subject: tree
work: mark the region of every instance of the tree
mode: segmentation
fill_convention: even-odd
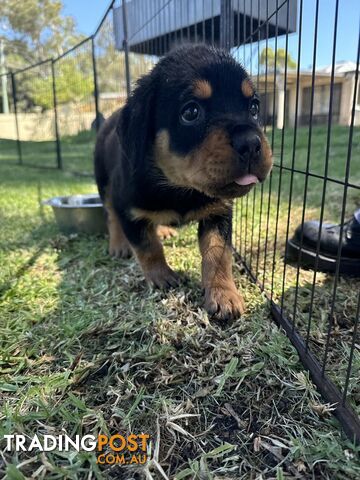
[[[5,45],[6,69],[15,71],[48,59],[58,57],[85,37],[77,33],[74,18],[62,14],[63,4],[61,0],[0,0],[0,37]],[[94,91],[91,58],[91,47],[80,48],[75,55],[66,56],[56,64],[57,97],[59,102],[80,101]],[[25,112],[36,106],[46,109],[53,107],[52,74],[50,64],[45,64],[16,75],[16,83],[18,102],[18,107]]]
[[[282,48],[277,49],[276,54],[274,50],[270,47],[265,48],[261,51],[260,58],[260,65],[267,65],[269,70],[275,70],[283,72],[285,69],[286,62],[288,69],[295,69],[297,65],[295,61],[288,52],[286,56],[286,50]],[[276,58],[276,66],[275,63],[275,56]]]
[[[72,102],[81,103],[90,97],[93,93],[94,89],[94,85],[91,55],[87,55],[86,53],[82,53],[80,59],[78,54],[76,57],[71,56],[62,58],[55,65],[56,87],[56,95],[58,104],[66,104]],[[48,70],[48,74],[43,76],[34,76],[31,82],[28,82],[28,87],[31,92],[31,97],[34,105],[38,106],[45,110],[53,108],[54,102],[51,70]]]
[[[51,57],[55,57],[63,53],[72,46],[81,40],[83,36],[77,33],[74,18],[62,14],[63,5],[61,0],[0,0],[0,37],[4,39],[5,46],[6,64],[8,70],[20,68],[33,64]]]

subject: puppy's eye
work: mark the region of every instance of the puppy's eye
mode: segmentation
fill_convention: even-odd
[[[180,118],[183,124],[188,125],[195,123],[198,119],[200,115],[200,106],[195,102],[189,102],[181,109],[180,114]]]
[[[259,105],[258,101],[254,100],[253,100],[250,105],[250,110],[249,108],[250,114],[255,118],[253,119],[257,119],[259,114]]]

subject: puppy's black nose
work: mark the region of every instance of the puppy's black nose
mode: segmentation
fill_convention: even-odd
[[[232,146],[241,156],[249,158],[258,157],[261,151],[261,140],[259,136],[256,132],[252,131],[248,131],[244,132],[235,132],[232,136]]]

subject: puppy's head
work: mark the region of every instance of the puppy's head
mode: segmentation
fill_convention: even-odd
[[[147,89],[147,95],[143,97],[142,122],[146,119],[146,131],[141,131],[142,143],[146,142],[152,151],[151,159],[162,172],[169,183],[176,186],[195,189],[212,197],[219,198],[231,198],[245,195],[258,182],[264,181],[272,167],[271,150],[259,124],[260,102],[253,85],[245,70],[226,52],[202,45],[183,47],[174,51],[159,62],[151,74],[143,79],[134,95],[133,101]],[[133,108],[141,109],[141,105],[133,105]]]

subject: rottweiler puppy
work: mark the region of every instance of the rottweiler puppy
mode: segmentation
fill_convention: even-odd
[[[103,125],[98,135],[95,151],[95,174],[100,195],[107,211],[110,242],[109,249],[111,255],[126,257],[134,253],[148,282],[160,288],[177,286],[180,278],[167,264],[158,233],[166,236],[172,233],[163,226],[175,226],[194,221],[199,222],[198,233],[202,264],[202,283],[205,293],[205,307],[209,314],[220,319],[228,319],[240,316],[244,309],[243,299],[236,289],[232,274],[231,230],[233,199],[247,194],[256,183],[264,181],[272,166],[271,150],[259,124],[259,98],[246,71],[228,52],[203,45],[194,45],[177,48],[160,60],[150,73],[142,77],[123,108],[112,115]]]

